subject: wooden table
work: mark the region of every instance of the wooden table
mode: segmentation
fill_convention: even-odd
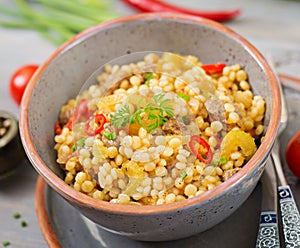
[[[234,7],[240,7],[243,11],[241,16],[234,20],[225,24],[246,38],[261,51],[264,55],[272,58],[279,72],[299,77],[298,73],[300,69],[300,1],[276,0],[250,0],[238,1],[230,0],[226,1],[226,7],[222,6],[225,2],[221,0],[206,1],[190,0],[168,0],[171,2],[196,8],[206,9],[210,9]],[[28,161],[25,160],[20,166],[16,174],[11,177],[4,180],[0,181],[0,243],[8,241],[12,244],[8,247],[26,247],[35,248],[48,247],[40,230],[35,211],[34,202],[34,193],[37,174]],[[44,40],[36,33],[32,31],[0,29],[0,109],[8,111],[18,116],[18,107],[10,98],[8,89],[9,79],[13,72],[20,66],[25,64],[34,63],[40,64],[57,48]],[[125,15],[135,12],[116,0],[114,0],[116,8]],[[22,218],[16,219],[12,216],[16,213],[20,213]],[[21,221],[26,221],[27,227],[21,227]],[[10,2],[9,0],[1,1],[2,2]]]

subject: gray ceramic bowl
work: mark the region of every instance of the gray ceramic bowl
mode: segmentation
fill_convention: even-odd
[[[58,49],[39,69],[31,81],[26,90],[21,106],[20,128],[23,145],[32,164],[38,172],[50,186],[83,214],[107,230],[135,239],[152,241],[173,240],[189,236],[206,230],[222,221],[234,212],[249,196],[259,180],[277,132],[280,116],[280,105],[279,88],[273,73],[264,58],[252,45],[239,35],[220,24],[208,20],[181,15],[167,14],[142,14],[122,18],[96,26],[78,35]],[[199,57],[201,61],[207,63],[226,62],[230,64],[238,63],[243,65],[249,76],[251,85],[255,93],[263,96],[266,101],[266,108],[265,125],[268,127],[263,141],[256,153],[240,172],[212,190],[201,195],[177,203],[153,206],[140,206],[116,204],[97,200],[76,191],[63,182],[63,174],[56,162],[56,154],[53,148],[54,144],[54,125],[58,117],[60,108],[69,99],[77,95],[83,83],[92,73],[102,65],[115,58],[138,51],[164,51],[182,54],[192,54]]]
[[[20,138],[18,125],[18,121],[14,115],[6,111],[0,110],[0,179],[5,178],[11,176],[13,172],[15,172],[17,168],[21,163],[24,160],[25,156],[24,150],[22,146]]]

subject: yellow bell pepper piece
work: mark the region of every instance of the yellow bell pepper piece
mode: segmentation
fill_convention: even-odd
[[[253,138],[250,134],[245,132],[241,130],[231,130],[231,131],[227,133],[221,143],[220,150],[221,148],[221,157],[225,157],[229,159],[232,152],[238,151],[240,148],[240,152],[246,157],[246,160],[250,159],[251,156],[255,153],[256,149],[257,148]]]

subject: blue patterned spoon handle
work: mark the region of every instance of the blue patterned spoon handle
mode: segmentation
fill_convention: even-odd
[[[293,248],[300,247],[300,218],[299,211],[296,204],[291,190],[289,186],[285,186],[280,186],[278,187],[279,199],[280,208],[282,223],[283,232],[285,245],[286,248]]]
[[[260,217],[260,223],[257,238],[256,244],[256,248],[279,248],[279,237],[278,233],[277,216],[275,211],[264,211],[266,212],[261,212]]]

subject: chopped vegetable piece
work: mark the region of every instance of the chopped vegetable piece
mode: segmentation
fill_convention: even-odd
[[[59,121],[58,120],[55,124],[55,133],[56,135],[60,135],[62,132],[61,122]]]
[[[4,247],[6,247],[10,245],[10,242],[9,241],[5,241],[2,243]]]
[[[240,150],[240,151],[246,158],[246,160],[250,158],[254,153],[256,151],[256,147],[254,139],[250,134],[245,132],[241,130],[231,130],[226,134],[221,143],[220,150],[221,148],[221,156],[227,159],[229,159],[231,155],[231,153]]]
[[[21,226],[23,227],[27,227],[27,222],[25,221],[21,221]]]
[[[72,146],[72,150],[75,151],[76,151],[77,147],[75,144]]]
[[[189,122],[188,116],[183,116],[182,119],[183,123],[187,125]]]
[[[127,95],[123,93],[118,93],[120,94],[115,94],[104,96],[101,100],[97,105],[98,109],[104,109],[111,108],[115,106],[120,103],[127,98]]]
[[[98,114],[94,116],[91,116],[87,122],[85,127],[85,131],[88,135],[92,136],[100,133],[104,128],[104,124],[106,123],[106,119],[104,115],[102,114]],[[96,124],[96,129],[91,128],[92,124]]]
[[[202,138],[199,136],[195,135],[191,137],[189,144],[189,146],[193,154],[202,162],[206,164],[208,164],[211,162],[213,155],[212,157],[212,152],[208,143]]]
[[[220,163],[221,165],[225,165],[227,162],[227,161],[226,157],[221,157],[220,159]]]
[[[189,95],[185,95],[185,94],[180,92],[176,95],[179,97],[187,101],[191,100],[190,99],[190,96]]]
[[[85,138],[83,138],[79,139],[76,143],[77,145],[83,147],[85,143]]]
[[[104,132],[104,134],[103,134],[107,139],[112,140],[116,139],[116,133],[114,132]]]
[[[18,213],[16,213],[12,216],[16,219],[18,219],[22,216]]]
[[[186,171],[182,171],[180,175],[181,175],[181,179],[184,180],[185,179],[187,175]]]
[[[132,195],[141,183],[144,178],[144,171],[143,167],[141,167],[136,163],[132,161],[127,161],[122,165],[122,169],[129,179],[129,183],[128,183],[126,188],[124,189],[122,193],[132,196]]]
[[[286,160],[289,167],[296,177],[300,178],[300,131],[294,135],[290,140],[286,148]]]
[[[222,73],[223,69],[226,65],[226,64],[221,63],[219,64],[206,64],[201,66],[208,75],[218,74]]]
[[[71,131],[72,131],[73,123],[73,115],[69,120],[67,124],[66,125],[67,128]]]
[[[150,73],[146,75],[145,80],[146,78],[145,85],[149,86],[150,82],[150,78],[151,80],[153,76],[153,73]]]

